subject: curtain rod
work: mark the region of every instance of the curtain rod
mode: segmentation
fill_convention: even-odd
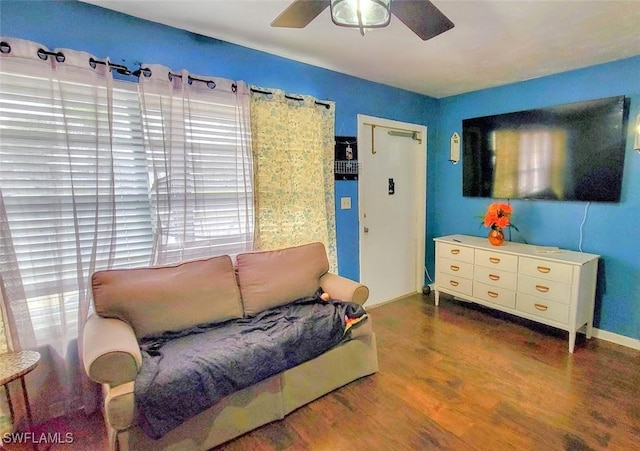
[[[92,57],[89,60],[89,65],[95,69],[97,64],[108,65],[110,69],[112,68],[122,75],[132,75],[138,77],[138,79],[142,73],[145,77],[150,77],[152,73],[150,69],[142,67],[135,71],[129,70],[126,66],[109,62],[100,61]],[[47,60],[48,56],[53,56],[59,62],[64,62],[66,58],[62,52],[52,52],[39,48],[37,52],[38,57],[43,60]],[[189,75],[188,80],[189,84],[195,81],[206,83],[209,88],[213,89],[216,87],[216,83],[212,80],[206,80],[193,77]],[[0,44],[0,53],[11,53],[11,47],[9,43],[3,40]],[[174,77],[182,78],[182,74],[176,74],[169,72],[169,81]],[[234,82],[232,86],[232,91],[236,93],[237,86]]]
[[[264,94],[268,96],[272,96],[273,92],[268,91],[255,88],[251,87],[250,90],[253,94],[254,93]],[[295,96],[287,94],[285,94],[284,97],[291,100],[302,101],[304,100],[304,98],[299,96]],[[317,100],[315,100],[315,104],[323,106],[328,109],[332,106],[331,105],[325,102],[321,102]]]
[[[92,57],[88,59],[90,66],[95,69],[97,64],[108,65],[111,70],[111,68],[116,69],[117,72],[123,75],[132,75],[132,73],[126,66],[97,60]],[[47,60],[49,56],[54,56],[57,62],[64,62],[66,59],[65,55],[61,52],[52,52],[39,48],[36,53],[40,59]],[[0,53],[10,53],[12,49],[9,43],[3,40],[0,44]]]
[[[141,67],[133,72],[123,65],[100,61],[91,57],[88,62],[92,68],[96,68],[96,64],[107,65],[111,68],[115,69],[120,75],[132,75],[139,78],[141,74],[146,77],[150,77],[152,73],[150,69]],[[37,52],[38,57],[43,60],[47,60],[48,56],[53,56],[59,62],[64,62],[66,58],[62,52],[51,52],[40,48]],[[206,83],[209,88],[214,89],[216,85],[215,81],[197,78],[189,75],[188,82],[197,81]],[[0,41],[0,53],[11,53],[11,47],[9,43],[5,41]],[[272,92],[254,88],[250,88],[251,93],[259,93],[267,95],[273,95]],[[292,100],[303,101],[302,97],[285,94],[285,98]],[[332,106],[328,103],[315,100],[314,104],[323,106],[328,109]],[[174,77],[182,78],[182,74],[176,74],[169,72],[169,77],[170,81]],[[237,85],[233,82],[232,87],[233,92],[237,92]]]
[[[115,68],[118,73],[124,75],[132,75],[132,73],[126,66],[112,63],[110,62],[103,62],[90,57],[89,62],[94,69],[96,64],[108,65],[110,69],[111,68]]]
[[[190,84],[194,81],[205,83],[210,89],[215,89],[216,85],[215,81],[198,78],[188,75],[188,83]],[[138,77],[142,75],[146,77],[151,77],[152,73],[151,69],[147,68],[139,67],[141,68],[132,73],[132,74]],[[179,78],[183,78],[182,74],[176,74],[169,71],[168,76],[170,81],[175,77]],[[232,92],[237,92],[237,84],[233,82],[232,87]]]

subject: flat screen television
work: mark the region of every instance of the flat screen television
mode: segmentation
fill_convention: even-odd
[[[467,119],[463,120],[463,195],[467,197],[485,197],[515,199],[540,199],[577,201],[620,202],[626,140],[627,106],[625,96],[612,97],[538,109]]]

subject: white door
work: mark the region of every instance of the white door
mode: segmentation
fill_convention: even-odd
[[[426,191],[426,127],[417,125],[358,115],[358,158],[362,165],[359,177],[360,261],[360,281],[369,287],[370,295],[367,306],[383,303],[421,290],[424,278]]]

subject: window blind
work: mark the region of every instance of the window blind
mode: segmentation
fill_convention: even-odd
[[[151,188],[152,214],[157,241],[159,261],[163,263],[217,254],[235,254],[252,249],[253,238],[253,190],[250,128],[248,124],[248,98],[244,110],[236,104],[236,94],[188,86],[189,94],[178,87],[171,91],[148,88],[142,88],[143,120],[149,165],[149,184]]]
[[[61,326],[77,316],[78,260],[95,251],[102,268],[149,265],[153,237],[149,214],[146,161],[142,136],[139,102],[135,84],[115,81],[112,101],[97,87],[76,82],[57,83],[45,78],[0,72],[0,188],[6,211],[6,218],[12,238],[13,250],[0,248],[3,254],[14,252],[35,332],[40,341],[60,333]],[[101,211],[114,205],[116,214],[101,215]],[[111,112],[113,128],[103,119]],[[66,329],[63,333],[73,336],[76,331]],[[114,227],[116,231],[115,239],[110,235]],[[63,102],[60,92],[65,93]]]

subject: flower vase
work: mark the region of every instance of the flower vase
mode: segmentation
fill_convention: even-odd
[[[489,230],[488,239],[490,243],[491,244],[495,246],[499,246],[503,244],[505,238],[502,229],[498,228],[493,228]]]

